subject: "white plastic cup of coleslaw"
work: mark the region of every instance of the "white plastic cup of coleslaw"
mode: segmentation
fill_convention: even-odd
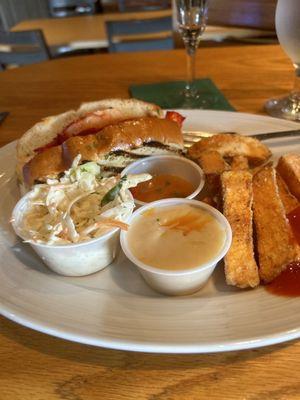
[[[120,238],[122,250],[130,261],[136,265],[139,271],[147,283],[155,290],[163,294],[170,295],[184,295],[193,293],[199,290],[208,280],[220,260],[225,256],[229,249],[231,244],[232,236],[231,228],[226,218],[219,211],[203,202],[194,200],[173,198],[152,202],[134,211],[129,221],[129,230],[121,232]],[[136,254],[136,249],[130,236],[135,231],[129,231],[132,229],[137,229],[137,226],[149,226],[144,216],[151,214],[155,221],[157,214],[152,215],[152,210],[163,210],[175,206],[186,205],[197,209],[207,213],[214,222],[218,225],[223,238],[218,246],[205,262],[196,264],[191,267],[179,269],[178,267],[172,269],[172,265],[167,268],[154,266],[145,262],[147,258],[146,254],[150,255],[152,260],[154,258],[166,261],[166,257],[171,257],[170,264],[176,263],[182,254],[180,241],[173,238],[168,251],[168,245],[164,237],[164,233],[153,240],[146,234],[146,230],[139,233],[146,246],[141,251],[142,241],[139,250],[140,257]],[[209,240],[212,242],[216,242],[216,238],[212,233]],[[160,251],[157,246],[152,245],[161,242]],[[141,223],[134,228],[136,222]],[[198,251],[198,247],[194,248],[194,252]]]
[[[21,228],[22,224],[22,218],[27,209],[29,196],[31,195],[31,191],[19,200],[14,209],[12,215],[12,225],[16,234],[25,241],[28,241],[32,248],[49,268],[60,275],[69,276],[85,276],[99,271],[111,264],[117,254],[119,247],[119,238],[120,228],[113,228],[103,235],[96,238],[78,243],[72,244],[51,245],[47,244],[36,243],[26,236]],[[128,220],[133,212],[128,212]],[[133,197],[128,190],[128,196]],[[105,212],[101,215],[105,216]]]

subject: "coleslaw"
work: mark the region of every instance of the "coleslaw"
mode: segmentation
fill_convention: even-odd
[[[101,167],[95,162],[89,162],[79,165],[81,157],[79,154],[74,160],[71,168],[59,179],[48,179],[46,183],[35,185],[28,199],[28,203],[20,224],[19,229],[28,242],[53,245],[79,243],[99,237],[115,226],[126,230],[128,226],[125,222],[134,209],[134,201],[128,189],[135,186],[141,182],[151,179],[151,175],[147,174],[121,176],[104,177],[101,173]]]

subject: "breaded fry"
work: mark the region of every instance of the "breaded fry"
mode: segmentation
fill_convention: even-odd
[[[269,160],[271,161],[268,161],[268,162],[264,164],[251,169],[250,173],[251,172],[253,176],[264,168],[267,167],[272,167],[273,165],[273,161]]]
[[[247,157],[241,155],[237,155],[233,157],[231,164],[231,170],[247,170],[249,169],[249,165]]]
[[[253,199],[254,219],[257,241],[257,245],[259,265],[259,274],[261,279],[265,282],[269,282],[279,275],[288,263],[297,259],[297,244],[291,230],[290,226],[286,217],[284,208],[278,192],[275,169],[271,167],[265,167],[253,176]]]
[[[290,153],[282,156],[279,160],[276,168],[278,172],[285,182],[290,192],[300,201],[300,155]]]
[[[278,173],[276,173],[276,180],[278,187],[279,196],[283,204],[285,210],[285,214],[287,214],[292,211],[300,205],[299,201],[290,193],[287,186],[284,181]]]
[[[200,166],[203,170],[205,174],[220,174],[225,171],[230,169],[228,164],[225,161],[220,153],[214,150],[210,151],[211,150],[207,150],[202,153],[200,153],[198,158],[194,161],[197,161]]]
[[[229,171],[223,173],[221,177],[223,196],[223,213],[228,220],[231,226],[233,235],[232,244],[229,251],[225,257],[225,274],[227,284],[237,286],[241,288],[254,287],[260,283],[258,269],[254,256],[253,241],[252,210],[252,174],[247,171]]]
[[[258,140],[253,138],[241,135],[224,133],[225,134],[218,134],[208,138],[203,139],[191,146],[188,152],[189,156],[193,159],[198,159],[201,153],[208,150],[213,150],[218,152],[224,157],[246,156],[253,165],[258,165],[266,161],[271,155],[270,150]]]

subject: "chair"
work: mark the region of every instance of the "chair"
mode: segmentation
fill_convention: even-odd
[[[42,31],[38,30],[33,30],[31,31],[26,31],[12,32],[0,31],[0,64],[5,67],[10,64],[24,65],[47,60],[51,57],[43,35]]]
[[[2,4],[0,4],[0,30],[5,30],[5,29],[4,20],[5,22],[4,13],[4,8]]]
[[[98,0],[49,0],[49,5],[51,17],[60,18],[79,15],[91,15],[98,11],[98,4],[99,6]]]
[[[109,52],[134,52],[139,51],[162,50],[171,49],[174,47],[172,33],[172,20],[170,16],[161,18],[138,20],[114,21],[107,21],[106,23],[107,35],[109,43]],[[163,34],[167,31],[167,35]]]
[[[118,0],[119,10],[121,12],[125,12],[146,11],[150,11],[166,9],[170,7],[170,1],[168,0]]]

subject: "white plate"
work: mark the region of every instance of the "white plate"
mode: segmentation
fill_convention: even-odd
[[[288,298],[270,295],[262,286],[254,290],[239,290],[225,286],[222,268],[218,268],[209,283],[203,290],[192,296],[172,298],[158,295],[148,287],[124,255],[120,254],[117,261],[107,269],[96,274],[82,278],[71,278],[61,277],[50,272],[28,246],[17,239],[9,224],[10,213],[18,197],[17,183],[14,174],[14,143],[0,149],[0,207],[1,211],[0,224],[0,311],[6,317],[33,329],[70,340],[110,348],[154,352],[187,353],[215,352],[264,346],[300,337],[300,298]],[[252,133],[299,128],[295,123],[247,114],[210,111],[181,111],[187,117],[185,128],[212,131],[235,131],[248,134]],[[276,156],[289,150],[300,152],[300,139],[277,139],[267,142]]]

